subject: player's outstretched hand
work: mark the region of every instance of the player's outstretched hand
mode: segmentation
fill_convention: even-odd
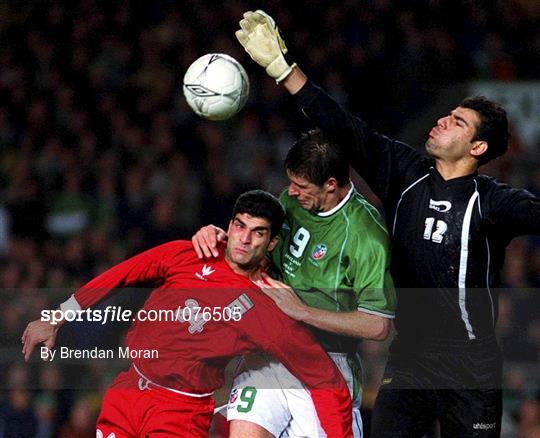
[[[262,291],[264,293],[271,298],[282,311],[290,317],[296,320],[302,321],[306,318],[309,310],[309,307],[299,299],[292,288],[284,283],[271,278],[267,273],[261,273],[263,281],[256,281],[256,283]]]
[[[198,230],[192,237],[192,243],[195,251],[199,259],[217,257],[219,254],[217,247],[220,242],[226,241],[228,237],[226,232],[217,226],[209,225]]]
[[[23,334],[21,339],[23,346],[22,352],[25,358],[25,361],[28,361],[36,345],[42,343],[49,349],[53,349],[55,344],[57,333],[60,325],[53,325],[47,321],[35,320],[28,324]]]
[[[253,60],[266,69],[267,74],[279,82],[286,78],[297,64],[290,65],[285,58],[285,55],[288,51],[273,18],[260,9],[254,12],[250,11],[244,13],[243,18],[239,23],[241,29],[235,32],[236,37]]]

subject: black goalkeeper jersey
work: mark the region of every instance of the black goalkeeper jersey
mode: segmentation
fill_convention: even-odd
[[[352,166],[365,180],[384,203],[387,226],[392,236],[392,273],[397,291],[396,327],[400,339],[467,342],[493,336],[498,312],[496,290],[507,244],[515,236],[525,234],[540,234],[540,199],[525,190],[514,189],[485,175],[474,174],[445,181],[436,169],[434,160],[426,157],[407,145],[377,133],[334,101],[318,87],[308,82],[296,96],[297,102],[304,113],[331,139],[346,149]]]

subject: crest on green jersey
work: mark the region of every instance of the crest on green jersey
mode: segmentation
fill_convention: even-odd
[[[325,244],[321,243],[315,246],[311,254],[312,259],[317,261],[322,259],[326,254],[328,250],[327,246]]]

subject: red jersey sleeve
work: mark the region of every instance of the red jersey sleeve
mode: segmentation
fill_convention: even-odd
[[[73,309],[84,309],[94,305],[110,295],[115,288],[120,288],[137,284],[151,282],[159,285],[167,276],[169,267],[174,264],[179,263],[188,251],[192,251],[192,246],[190,242],[178,240],[166,243],[143,252],[107,270],[84,285],[74,293],[72,297],[61,305],[62,310]]]
[[[278,321],[271,327],[278,327],[282,329],[273,331],[274,335],[267,346],[268,351],[277,359],[308,388],[313,400],[321,425],[328,437],[352,437],[352,404],[351,395],[341,373],[308,328],[285,315],[277,308],[271,312]]]

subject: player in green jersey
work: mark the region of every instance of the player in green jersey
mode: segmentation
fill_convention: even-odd
[[[317,130],[302,137],[288,153],[285,165],[290,181],[289,187],[281,193],[279,198],[287,213],[287,218],[276,250],[271,253],[273,265],[278,268],[282,280],[291,287],[305,305],[301,305],[294,295],[289,299],[285,287],[280,287],[277,296],[284,312],[324,331],[318,330],[319,338],[328,351],[341,352],[355,351],[357,343],[354,338],[385,339],[390,325],[388,318],[393,317],[394,305],[393,286],[389,271],[388,233],[377,210],[358,193],[349,179],[348,166]],[[357,310],[383,318],[358,318]],[[339,166],[326,172],[323,167],[335,161]],[[328,318],[339,318],[336,324],[328,323]],[[329,154],[335,154],[335,159],[326,161]],[[316,312],[320,309],[328,312]]]
[[[395,305],[395,295],[389,271],[389,237],[378,212],[354,188],[350,180],[348,163],[342,153],[324,138],[319,131],[311,131],[301,137],[289,151],[285,164],[290,184],[279,199],[288,214],[278,244],[272,253],[272,261],[277,275],[283,282],[266,277],[267,284],[260,287],[290,316],[313,326],[320,341],[339,367],[350,386],[355,408],[353,415],[355,436],[361,436],[361,421],[359,412],[361,393],[359,382],[360,366],[356,352],[359,338],[382,340],[388,336]],[[279,363],[269,361],[256,369],[249,369],[236,376],[227,412],[228,419],[231,423],[231,436],[318,436],[322,434],[308,393],[293,382],[289,374]],[[209,226],[200,230],[193,238],[195,249],[201,257],[212,255],[218,240],[225,238],[225,233],[214,226]],[[276,378],[280,383],[281,389],[269,388]]]

